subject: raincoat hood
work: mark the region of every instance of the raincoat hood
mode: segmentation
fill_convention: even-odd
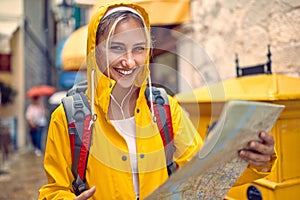
[[[100,71],[96,61],[96,57],[95,50],[97,44],[96,37],[98,26],[101,21],[104,17],[111,9],[119,7],[128,7],[129,9],[133,9],[142,17],[146,27],[147,27],[150,32],[150,26],[149,19],[148,15],[144,9],[138,5],[127,2],[121,2],[115,3],[112,4],[108,3],[104,6],[105,5],[100,5],[95,9],[94,14],[91,19],[88,27],[87,50],[87,74],[88,84],[87,95],[92,102],[90,104],[99,104],[105,112],[108,105],[101,106],[102,101],[107,98],[111,92],[114,85],[115,85],[115,81],[105,75]],[[149,52],[145,64],[141,73],[138,77],[137,81],[139,86],[146,85],[147,81],[147,77],[148,77],[150,73],[149,68]],[[95,92],[95,94],[92,93]]]

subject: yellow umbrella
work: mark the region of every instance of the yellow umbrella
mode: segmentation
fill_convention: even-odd
[[[192,92],[188,93],[181,93],[176,95],[180,102],[223,102],[232,99],[248,100],[265,101],[283,100],[294,99],[300,99],[300,91],[298,88],[300,84],[300,79],[283,75],[275,74],[265,75],[245,76],[233,79],[225,80],[219,83],[210,86],[196,89]]]
[[[87,43],[87,39],[88,29],[87,25],[78,29],[71,34],[66,41],[62,50],[62,69],[66,71],[76,71],[80,69],[84,69],[85,67],[85,60]]]

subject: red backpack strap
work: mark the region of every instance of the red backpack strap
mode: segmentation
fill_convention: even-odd
[[[75,179],[72,183],[72,185],[76,195],[80,194],[87,189],[85,175],[89,152],[91,142],[92,132],[92,128],[89,128],[90,121],[92,117],[89,104],[86,96],[82,93],[78,93],[68,96],[62,99],[62,101],[66,115],[68,123],[68,129],[70,140],[70,145],[72,157],[72,172]]]
[[[152,91],[154,114],[156,118],[156,122],[164,145],[165,154],[166,158],[166,163],[168,171],[169,176],[174,172],[175,172],[177,168],[177,164],[173,161],[173,155],[176,149],[174,145],[174,135],[172,123],[172,119],[170,109],[170,105],[168,99],[168,97],[166,92],[163,88],[159,88],[153,86],[151,87]],[[148,103],[148,106],[151,107],[150,89],[147,87],[145,92]]]

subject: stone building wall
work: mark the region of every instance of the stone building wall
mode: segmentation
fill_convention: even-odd
[[[234,78],[236,74],[235,65],[235,52],[239,57],[239,62],[241,66],[245,66],[263,63],[267,61],[267,45],[270,44],[272,55],[272,69],[273,73],[283,74],[296,77],[300,76],[300,0],[191,0],[191,6],[193,23],[189,26],[188,34],[203,47],[203,49],[213,62],[219,73],[219,79],[225,79]],[[215,77],[207,75],[203,72],[204,79],[214,82]],[[202,69],[208,68],[202,65]]]

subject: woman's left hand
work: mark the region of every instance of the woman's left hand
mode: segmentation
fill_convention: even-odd
[[[256,167],[260,167],[265,165],[269,163],[271,160],[273,155],[275,154],[274,149],[274,139],[272,135],[268,133],[262,131],[259,135],[261,141],[254,140],[249,142],[248,145],[248,149],[243,149],[239,151],[239,156],[250,164]]]

